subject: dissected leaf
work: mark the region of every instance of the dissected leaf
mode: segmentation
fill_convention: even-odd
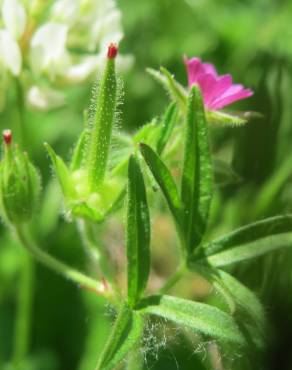
[[[210,305],[170,296],[165,295],[163,296],[153,296],[146,299],[139,306],[142,312],[159,316],[190,329],[195,332],[218,339],[222,341],[228,341],[243,345],[245,342],[244,338],[232,317],[219,309]]]
[[[185,242],[189,255],[193,252],[194,248],[200,243],[206,229],[213,190],[212,169],[210,150],[209,146],[204,107],[200,91],[197,86],[193,86],[190,93],[188,103],[187,121],[185,145],[181,189],[181,197],[184,208]]]
[[[103,352],[97,365],[96,370],[113,370],[125,357],[129,352],[135,345],[140,338],[143,330],[143,319],[139,313],[133,311],[126,305],[124,305],[121,310],[112,329],[111,334],[107,342]]]
[[[128,300],[131,305],[134,305],[141,298],[147,283],[150,267],[150,226],[149,213],[146,195],[146,191],[143,178],[139,164],[136,158],[132,156],[129,161],[128,174],[128,198],[127,221],[127,240],[128,278]]]
[[[161,189],[165,197],[175,222],[181,232],[182,224],[181,226],[182,216],[182,206],[180,198],[177,187],[173,178],[169,170],[164,163],[154,151],[150,147],[145,144],[140,144],[141,152],[154,177]]]

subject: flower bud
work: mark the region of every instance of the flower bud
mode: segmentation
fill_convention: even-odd
[[[96,102],[96,110],[93,118],[87,156],[88,160],[88,178],[90,189],[93,191],[98,190],[103,182],[105,176],[111,139],[115,116],[117,96],[117,84],[115,68],[115,60],[118,50],[117,46],[111,43],[108,48],[107,61],[105,69],[98,91]]]
[[[5,219],[12,224],[17,224],[29,221],[32,217],[35,211],[37,206],[40,188],[40,178],[35,168],[29,160],[27,154],[22,152],[18,147],[12,145],[12,134],[10,130],[3,130],[4,152],[4,157],[1,162],[0,167],[0,176],[1,204]]]

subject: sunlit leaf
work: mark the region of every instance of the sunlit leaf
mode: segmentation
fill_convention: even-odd
[[[127,241],[128,279],[128,300],[131,305],[135,305],[142,295],[146,286],[149,274],[150,266],[150,251],[149,247],[150,241],[150,226],[149,213],[144,182],[139,164],[136,158],[132,156],[129,161],[128,174],[128,198],[127,221]]]

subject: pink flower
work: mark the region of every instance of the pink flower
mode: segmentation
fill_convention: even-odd
[[[253,95],[252,90],[243,88],[245,87],[240,84],[233,84],[232,78],[230,74],[219,76],[214,66],[208,63],[203,63],[200,59],[195,57],[190,59],[184,58],[187,69],[189,86],[196,84],[199,86],[203,95],[204,103],[207,109],[212,110],[218,110],[233,103],[233,102],[247,98]]]

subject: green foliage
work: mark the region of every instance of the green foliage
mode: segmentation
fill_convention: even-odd
[[[134,312],[125,304],[121,308],[113,328],[110,336],[106,344],[103,352],[99,360],[96,370],[110,370],[115,368],[135,345],[140,338],[143,330],[143,321],[142,317],[138,313]]]
[[[191,90],[189,97],[186,121],[186,132],[184,152],[184,157],[181,186],[181,197],[184,207],[184,216],[185,246],[190,256],[193,251],[199,244],[206,229],[209,213],[210,204],[213,190],[212,188],[213,184],[210,152],[208,138],[204,108],[200,91],[198,87],[194,86]]]
[[[244,345],[245,341],[239,329],[231,316],[216,308],[209,305],[197,302],[194,302],[180,298],[165,295],[163,296],[155,296],[147,298],[145,301],[141,302],[141,311],[150,314],[162,317],[177,324],[185,327],[197,333],[216,338],[222,341],[229,341],[240,345]]]
[[[150,241],[150,222],[149,213],[144,182],[140,167],[136,158],[132,156],[129,161],[129,165],[128,174],[129,178],[128,191],[127,228],[127,243],[128,289],[128,300],[130,305],[134,306],[143,294],[147,283],[150,269],[150,251],[149,247]]]

